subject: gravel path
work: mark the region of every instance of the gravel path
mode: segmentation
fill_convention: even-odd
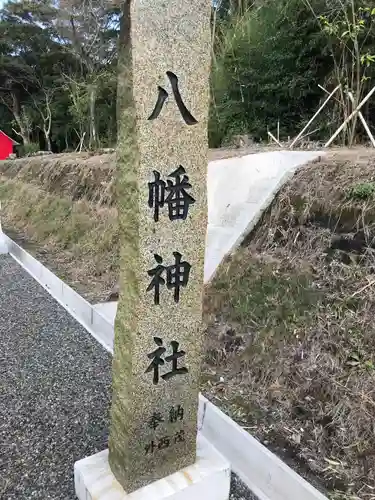
[[[75,461],[106,448],[108,433],[108,413],[110,400],[111,356],[31,277],[9,256],[0,255],[0,496],[1,500],[74,500],[73,467]],[[232,473],[230,500],[256,500],[244,484]]]
[[[32,499],[55,500],[74,500],[73,467],[75,461],[106,448],[110,384],[111,356],[41,287],[8,256],[0,256],[0,489],[0,499],[5,500],[25,500]]]
[[[239,478],[239,477],[232,473],[231,482],[230,496],[229,500],[258,500],[256,496],[252,494],[252,493],[247,487]]]

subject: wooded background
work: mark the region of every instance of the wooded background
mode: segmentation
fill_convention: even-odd
[[[235,136],[246,136],[257,142],[267,140],[267,130],[275,131],[279,120],[281,140],[295,135],[315,112],[319,105],[327,96],[318,84],[329,92],[340,83],[340,89],[313,126],[313,139],[327,139],[374,85],[375,57],[375,10],[373,1],[348,0],[215,0],[212,10],[212,47],[211,102],[209,137],[211,148],[230,144]],[[0,10],[0,128],[22,144],[21,153],[42,149],[56,152],[111,147],[116,145],[116,104],[118,43],[121,24],[121,0],[96,0],[25,1],[7,2]],[[340,136],[340,142],[348,145],[368,139],[359,120],[353,120]],[[372,131],[375,126],[375,106],[370,100],[361,110]],[[349,99],[348,90],[354,95],[354,103]]]

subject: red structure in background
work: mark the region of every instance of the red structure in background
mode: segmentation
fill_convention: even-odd
[[[0,160],[3,160],[8,158],[13,152],[13,147],[19,144],[4,133],[0,129]]]

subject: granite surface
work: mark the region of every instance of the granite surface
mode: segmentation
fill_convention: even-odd
[[[125,490],[129,492],[194,463],[196,454],[196,442],[199,381],[203,341],[202,308],[203,272],[207,217],[206,174],[208,159],[207,131],[211,40],[210,29],[211,0],[141,0],[127,3],[130,32],[122,58],[124,71],[120,68],[120,81],[122,109],[119,120],[120,138],[118,146],[118,204],[121,240],[120,268],[121,272],[119,305],[115,326],[113,397],[109,461],[114,474]],[[171,191],[160,197],[160,181],[167,188],[177,183],[177,169],[181,172],[179,180],[187,183],[186,190],[191,198],[188,212],[184,218],[171,220],[167,198]],[[188,280],[176,296],[172,280],[168,281],[168,269],[175,264],[179,255],[182,266],[190,266]],[[170,378],[162,379],[171,371],[173,347],[180,355],[174,368],[186,371]],[[151,278],[160,270],[160,297],[156,301],[156,291]],[[158,180],[156,199],[150,195],[150,185]]]
[[[70,500],[74,500],[73,468],[74,462],[106,448],[111,375],[111,356],[35,281],[11,258],[11,257],[2,255],[0,261],[0,499],[5,500]]]

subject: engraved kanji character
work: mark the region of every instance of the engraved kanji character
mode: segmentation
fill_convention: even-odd
[[[167,350],[163,346],[163,340],[158,337],[154,337],[154,341],[158,347],[156,350],[146,356],[153,361],[150,364],[147,368],[145,372],[146,373],[153,371],[153,384],[156,385],[159,383],[159,367],[163,366],[165,362],[172,363],[172,367],[171,371],[166,373],[167,374],[162,375],[162,379],[166,381],[178,375],[188,374],[188,370],[186,367],[178,368],[178,359],[179,359],[186,355],[184,350],[178,351],[179,343],[175,341],[171,341],[172,355],[165,357],[164,361],[163,356]]]
[[[170,423],[175,423],[179,420],[182,421],[184,416],[184,410],[181,405],[179,405],[175,408],[176,407],[171,407],[169,413],[169,419]]]
[[[148,426],[152,429],[156,430],[157,428],[164,420],[160,412],[154,412],[152,416],[150,418],[148,422]]]
[[[154,441],[152,441],[146,445],[145,448],[145,455],[149,454],[153,454],[156,448],[156,445]]]
[[[167,76],[170,81],[174,97],[179,110],[184,120],[187,125],[194,125],[198,123],[197,121],[189,111],[184,103],[179,90],[178,83],[178,78],[172,71],[167,71]],[[159,116],[164,104],[167,99],[169,95],[167,91],[162,87],[158,85],[158,97],[154,109],[148,119],[149,120],[154,120]]]
[[[153,371],[153,381],[154,385],[157,385],[159,381],[159,366],[163,366],[165,362],[162,357],[166,350],[163,346],[163,340],[157,337],[154,337],[154,340],[158,348],[154,351],[147,355],[148,358],[152,360],[145,373],[149,373],[149,372]]]
[[[168,266],[162,265],[163,259],[158,255],[154,253],[154,257],[158,265],[154,268],[146,272],[153,278],[145,291],[150,291],[154,288],[154,302],[156,306],[160,303],[160,286],[166,284],[168,289],[174,289],[174,300],[177,304],[180,299],[180,288],[185,287],[188,283],[190,274],[191,266],[188,262],[182,260],[182,255],[178,252],[173,252],[175,259],[175,264]],[[162,276],[165,270],[166,272],[166,281]]]
[[[174,441],[176,444],[181,442],[185,442],[185,431],[183,430],[179,430],[181,431],[177,432],[174,438]]]
[[[165,449],[169,447],[170,445],[170,438],[167,436],[166,436],[159,439],[158,448],[161,449]]]

